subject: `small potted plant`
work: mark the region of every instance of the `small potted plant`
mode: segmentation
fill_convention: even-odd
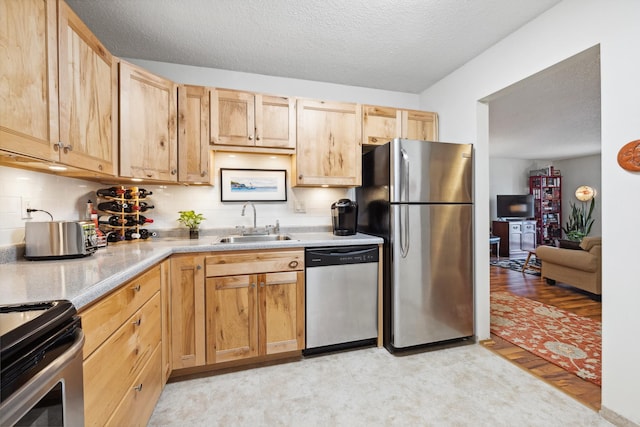
[[[197,214],[192,210],[188,211],[179,211],[180,216],[177,220],[189,228],[189,234],[191,239],[199,239],[199,226],[202,220],[207,219],[203,217],[203,214]]]

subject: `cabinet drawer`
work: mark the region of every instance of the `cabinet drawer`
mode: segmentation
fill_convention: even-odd
[[[160,310],[160,293],[158,292],[139,310],[129,317],[119,329],[107,339],[107,341],[85,360],[83,365],[84,379],[85,425],[101,425],[113,412],[135,379],[139,374],[147,361],[160,342],[161,333]]]
[[[130,386],[124,397],[115,412],[105,425],[119,427],[119,426],[140,427],[146,426],[162,390],[161,361],[161,356],[160,345],[158,345],[142,371]]]
[[[518,233],[522,231],[522,228],[520,223],[515,223],[510,224],[510,232],[516,232]]]
[[[534,232],[536,227],[535,223],[526,223],[524,224],[523,225],[523,231],[526,232]]]
[[[81,312],[82,326],[85,336],[85,343],[83,349],[83,355],[84,359],[90,356],[96,348],[108,338],[127,319],[157,292],[160,288],[160,266],[158,265],[126,283],[111,295],[101,300],[87,309]]]
[[[245,274],[253,274],[284,271],[297,271],[304,270],[304,251],[296,249],[296,250],[267,251],[235,252],[227,252],[206,257],[205,259],[206,271],[206,277],[227,276]]]

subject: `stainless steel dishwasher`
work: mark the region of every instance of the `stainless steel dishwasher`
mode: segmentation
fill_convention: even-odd
[[[377,321],[378,315],[378,270],[379,254],[377,245],[364,245],[362,246],[351,246],[316,248],[310,248],[305,251],[306,279],[306,349],[303,354],[310,354],[370,344],[374,343],[378,335]]]

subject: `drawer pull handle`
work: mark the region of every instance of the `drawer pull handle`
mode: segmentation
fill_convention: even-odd
[[[140,292],[141,288],[141,287],[138,283],[138,285],[133,286],[131,289],[136,292]]]
[[[139,391],[142,391],[143,385],[141,382],[140,384],[134,387],[133,386],[134,390],[141,392]]]
[[[134,324],[136,326],[140,326],[141,322],[141,318],[139,318],[135,321],[131,323]]]
[[[292,261],[287,265],[291,268],[296,268],[298,265],[298,261],[294,260]]]

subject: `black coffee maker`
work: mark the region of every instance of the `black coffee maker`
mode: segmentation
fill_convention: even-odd
[[[349,199],[341,199],[331,205],[333,228],[333,235],[344,236],[356,234],[357,226],[358,206],[356,202]]]

